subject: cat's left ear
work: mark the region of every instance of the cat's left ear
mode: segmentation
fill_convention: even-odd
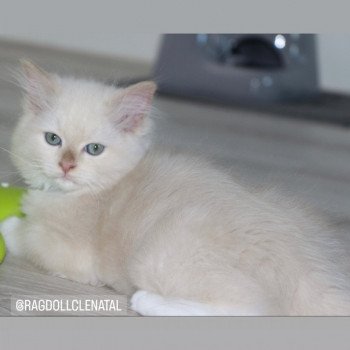
[[[57,86],[56,87],[55,77],[51,74],[45,71],[41,68],[34,64],[30,61],[23,59],[20,60],[22,73],[18,75],[18,79],[19,83],[25,92],[25,99],[27,108],[36,114],[41,112],[50,107],[51,101],[56,92]]]
[[[118,94],[113,102],[113,108],[114,122],[117,127],[125,132],[131,133],[135,133],[143,129],[148,125],[147,118],[151,111],[152,103],[155,91],[156,91],[156,84],[151,81],[144,81],[128,87],[121,91],[118,91]]]

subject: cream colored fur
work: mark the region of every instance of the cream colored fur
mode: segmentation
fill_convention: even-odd
[[[27,218],[19,221],[13,219],[2,226],[8,248],[12,253],[26,257],[51,273],[84,283],[105,284],[131,297],[131,307],[144,315],[350,315],[350,289],[348,281],[340,266],[333,261],[343,253],[328,227],[290,200],[280,197],[272,192],[256,192],[242,185],[228,174],[204,160],[192,158],[186,155],[166,153],[149,148],[151,121],[149,115],[154,87],[153,83],[141,83],[126,89],[118,89],[90,81],[59,77],[47,73],[25,60],[23,66],[22,85],[26,91],[23,115],[13,137],[13,159],[31,189],[24,199],[22,206]],[[68,150],[75,154],[77,165],[70,173],[70,178],[62,178],[62,171],[58,165],[63,153]],[[82,148],[92,141],[107,146],[100,156],[89,156]],[[47,131],[54,132],[62,138],[62,147],[52,146],[46,143],[43,134]]]

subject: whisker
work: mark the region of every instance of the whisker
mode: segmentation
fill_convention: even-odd
[[[8,177],[14,176],[16,176],[12,174],[2,175],[0,173],[0,180],[3,179],[10,178]],[[22,178],[19,176],[18,176],[18,177]]]
[[[16,180],[12,182],[11,181],[11,186],[15,185],[16,184],[17,184],[23,180],[24,179],[20,178]]]
[[[1,173],[8,174],[18,174],[21,172],[19,171],[0,171],[0,175]]]
[[[25,162],[30,164],[34,166],[41,167],[37,164],[40,164],[39,161],[34,160],[30,161],[29,161],[26,159],[22,157],[7,149],[0,146],[0,150],[1,150],[8,153],[9,154],[20,159]]]

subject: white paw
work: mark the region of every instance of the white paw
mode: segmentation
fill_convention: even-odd
[[[137,312],[142,315],[149,316],[154,314],[152,311],[157,305],[161,303],[163,298],[162,297],[144,290],[140,290],[136,292],[135,292],[131,298],[130,303],[130,305],[131,309]]]
[[[223,313],[214,310],[209,306],[204,304],[178,298],[173,298],[165,297],[143,290],[138,291],[131,297],[130,304],[131,309],[145,316],[199,316],[220,315]]]
[[[12,234],[12,232],[14,232],[19,225],[21,221],[22,220],[17,217],[13,216],[3,221],[0,225],[0,231],[2,234],[6,242],[6,238]]]
[[[5,242],[6,249],[12,253],[12,254],[17,255],[18,253],[18,241],[17,230],[22,220],[15,216],[9,218],[2,222],[0,226],[0,232],[1,232]]]

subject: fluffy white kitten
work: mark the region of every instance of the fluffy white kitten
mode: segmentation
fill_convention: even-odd
[[[60,77],[46,72],[27,61],[23,61],[21,83],[25,91],[24,113],[15,131],[13,139],[13,160],[30,188],[23,202],[24,220],[10,218],[2,227],[8,249],[12,254],[23,256],[52,273],[84,283],[108,285],[131,297],[131,307],[143,315],[350,315],[350,289],[347,280],[333,260],[341,254],[341,250],[324,225],[305,214],[305,210],[270,193],[254,192],[241,185],[229,175],[201,160],[149,150],[151,121],[149,116],[155,84],[151,82],[143,82],[127,88],[115,88],[92,81]]]

